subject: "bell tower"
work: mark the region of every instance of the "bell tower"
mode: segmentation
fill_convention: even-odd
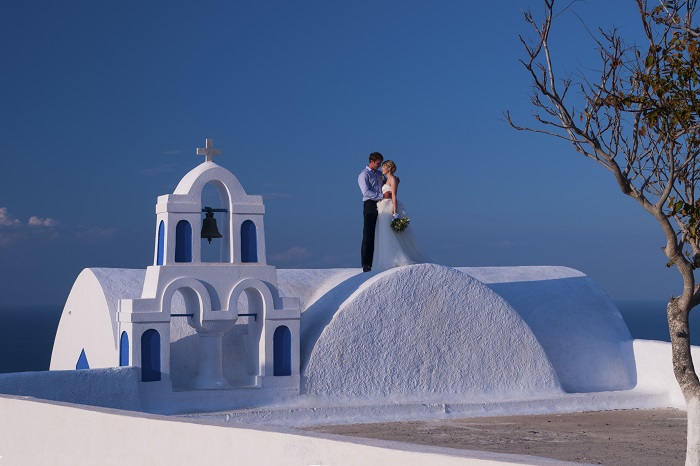
[[[247,194],[234,174],[213,162],[213,157],[222,154],[208,138],[205,147],[196,151],[206,159],[183,177],[172,194],[159,196],[156,205],[156,233],[153,265],[147,268],[140,298],[120,299],[119,334],[124,343],[119,355],[124,364],[141,366],[143,390],[152,393],[176,385],[180,389],[224,390],[242,388],[264,388],[299,389],[299,329],[300,309],[299,300],[280,296],[275,268],[266,264],[264,217],[265,210],[262,196]],[[202,261],[202,248],[217,248],[220,252],[219,261]],[[246,340],[234,343],[244,350],[236,354],[223,351],[224,334],[228,340]],[[217,206],[203,200],[205,188],[213,192]],[[197,347],[189,346],[193,340]]]
[[[173,194],[159,196],[156,208],[157,219],[154,258],[154,266],[202,262],[202,243],[199,238],[206,238],[209,244],[220,249],[220,263],[240,264],[245,263],[266,264],[264,225],[264,207],[261,196],[247,195],[239,182],[233,174],[212,161],[212,157],[221,155],[221,149],[215,149],[211,139],[206,139],[205,148],[197,148],[197,155],[205,155],[205,161],[187,174],[178,185]],[[203,204],[202,193],[205,185],[211,185],[217,192],[221,207],[215,208]],[[219,215],[220,223],[216,221],[214,214]]]

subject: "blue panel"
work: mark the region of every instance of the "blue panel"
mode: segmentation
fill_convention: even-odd
[[[162,220],[159,225],[158,232],[157,256],[156,265],[163,265],[164,255],[164,242],[165,238],[164,223]]]
[[[290,330],[285,326],[280,326],[275,329],[273,340],[273,360],[274,376],[287,376],[291,375],[292,367],[292,342]]]
[[[192,262],[192,228],[189,222],[185,220],[178,221],[176,228],[176,239],[175,262]]]
[[[89,365],[85,352],[84,348],[83,348],[76,364],[76,370],[86,369],[90,369]]]
[[[241,262],[258,262],[257,251],[257,246],[256,225],[250,220],[245,220],[241,226]]]
[[[161,381],[161,374],[160,369],[161,365],[160,356],[160,335],[155,329],[149,329],[142,335],[141,342],[141,350],[142,356],[141,360],[142,378],[142,382]]]
[[[120,349],[119,366],[124,367],[129,366],[129,338],[127,332],[122,332],[120,339]]]

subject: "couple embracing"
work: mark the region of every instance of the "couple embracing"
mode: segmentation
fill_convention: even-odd
[[[381,153],[374,152],[369,155],[369,165],[359,174],[358,183],[363,195],[364,226],[361,253],[363,271],[368,272],[374,267],[379,270],[383,270],[393,267],[425,262],[411,231],[400,227],[392,228],[392,221],[403,218],[403,224],[407,224],[406,213],[403,206],[398,200],[397,194],[400,180],[395,174],[397,165],[391,160],[384,161]]]

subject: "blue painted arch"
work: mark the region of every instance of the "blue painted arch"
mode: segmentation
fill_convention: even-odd
[[[192,262],[192,228],[190,223],[185,220],[180,220],[176,226],[176,239],[175,262]]]
[[[128,335],[126,331],[123,331],[120,337],[120,343],[119,366],[124,367],[129,366],[129,339]]]
[[[161,381],[161,365],[160,342],[160,335],[155,329],[149,329],[142,334],[141,341],[141,366],[142,382]]]
[[[160,221],[158,229],[157,244],[157,250],[156,265],[163,265],[164,257],[164,252],[165,232],[164,221]]]
[[[292,342],[291,333],[288,327],[284,326],[280,326],[275,329],[273,337],[273,370],[274,376],[289,376],[292,372]]]
[[[247,263],[252,262],[258,262],[257,247],[257,230],[254,222],[250,220],[245,220],[241,226],[241,262]]]

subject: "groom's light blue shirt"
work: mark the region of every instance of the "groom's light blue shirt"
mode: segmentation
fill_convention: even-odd
[[[359,175],[358,179],[358,183],[363,195],[363,201],[370,200],[380,201],[383,197],[381,190],[382,186],[382,181],[381,174],[377,171],[370,169],[368,165]]]

